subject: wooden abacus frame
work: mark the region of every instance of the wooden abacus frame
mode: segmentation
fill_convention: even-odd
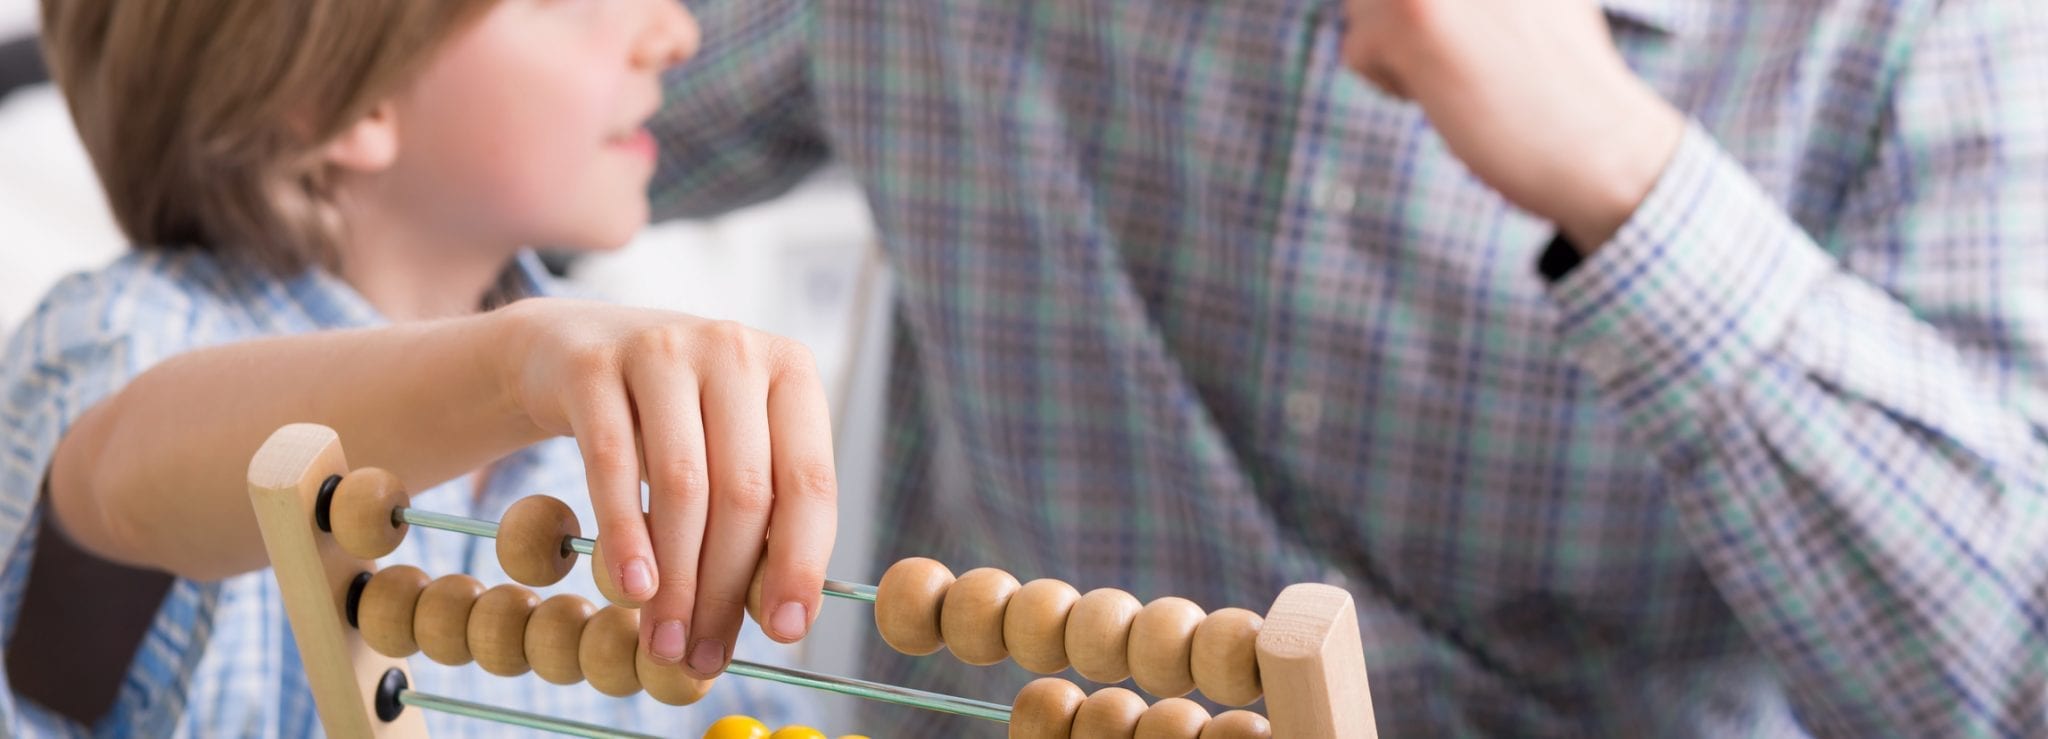
[[[325,731],[336,737],[426,738],[422,711],[405,711],[398,698],[411,679],[406,659],[378,654],[349,622],[351,591],[366,572],[376,572],[375,562],[348,554],[315,520],[324,515],[322,496],[334,492],[334,481],[350,473],[337,433],[323,426],[294,423],[275,432],[252,459],[248,476],[251,500]],[[1286,588],[1273,604],[1256,636],[1256,676],[1263,684],[1271,736],[1310,739],[1371,739],[1377,736],[1356,616],[1349,592],[1326,584],[1303,584]]]

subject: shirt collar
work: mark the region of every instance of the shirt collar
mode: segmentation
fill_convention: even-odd
[[[389,320],[345,281],[323,269],[309,269],[302,275],[287,282],[283,288],[289,301],[298,305],[315,325],[322,329],[362,328],[388,324]],[[548,271],[535,253],[530,250],[522,250],[507,267],[509,280],[519,288],[519,297],[544,297],[562,295],[566,290]]]

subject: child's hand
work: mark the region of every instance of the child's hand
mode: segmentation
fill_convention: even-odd
[[[709,678],[728,663],[757,562],[766,552],[763,604],[770,636],[786,643],[804,636],[817,609],[836,526],[836,484],[827,401],[808,349],[793,341],[734,324],[669,312],[551,299],[530,299],[496,313],[510,330],[503,375],[510,398],[543,430],[579,440],[608,573],[628,596],[643,601],[642,640],[655,658],[672,662],[687,654],[687,670]],[[651,487],[648,515],[641,516],[640,480]]]

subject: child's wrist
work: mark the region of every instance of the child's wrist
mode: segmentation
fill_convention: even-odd
[[[536,334],[535,313],[548,300],[544,298],[528,298],[476,317],[482,328],[464,326],[463,331],[478,343],[476,355],[485,358],[482,375],[490,385],[494,413],[507,417],[518,424],[532,428],[537,436],[548,436],[525,406],[522,390],[524,373],[532,353],[533,338]]]

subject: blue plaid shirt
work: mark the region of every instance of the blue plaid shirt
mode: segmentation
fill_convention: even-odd
[[[182,351],[256,337],[378,325],[386,321],[347,284],[320,272],[285,282],[190,253],[129,254],[109,267],[63,280],[14,337],[0,366],[0,583],[0,634],[14,634],[44,506],[36,493],[59,440],[78,416],[151,366]],[[7,690],[0,691],[0,736],[304,737],[323,733],[273,576],[268,569],[216,582],[175,581],[140,646],[109,714],[88,728],[59,717]],[[554,686],[533,675],[500,679],[474,666],[448,667],[419,656],[409,660],[416,688],[426,691],[615,727],[693,736],[718,717],[730,713],[757,715],[769,721],[796,720],[808,693],[740,678],[722,678],[705,700],[691,707],[669,707],[645,697],[610,699],[586,685]],[[420,508],[496,520],[520,496],[546,492],[566,500],[588,526],[595,518],[587,501],[581,461],[573,440],[557,439],[517,452],[495,468],[480,500],[468,480],[453,481],[414,496]],[[489,542],[464,535],[415,528],[385,563],[414,564],[434,576],[466,572],[489,584],[509,582]],[[435,737],[509,735],[502,725],[429,712],[428,725]],[[735,651],[744,658],[787,661],[786,651],[750,627]],[[527,295],[558,291],[531,257],[518,261],[516,278]],[[545,594],[575,592],[602,604],[584,563]]]
[[[1619,236],[1558,281],[1535,269],[1554,228],[1506,204],[1453,158],[1417,108],[1379,94],[1340,64],[1340,0],[695,0],[708,45],[671,78],[657,205],[668,214],[711,212],[770,195],[828,159],[847,165],[864,185],[901,288],[882,558],[919,554],[1036,577],[1261,610],[1290,581],[1347,583],[1358,602],[1383,736],[2048,735],[2048,9],[2041,0],[1606,0],[1613,36],[1632,68],[1694,121],[1667,170]],[[1006,700],[1026,677],[1017,667],[965,668],[949,657],[901,658],[876,648],[873,676]],[[915,713],[877,710],[866,728],[893,736],[949,735]]]

